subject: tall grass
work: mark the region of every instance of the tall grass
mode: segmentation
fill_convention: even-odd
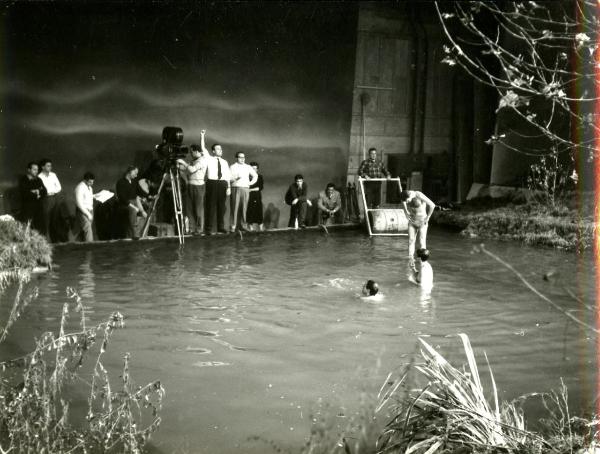
[[[119,379],[112,379],[102,360],[115,330],[124,326],[123,316],[116,311],[106,321],[91,327],[86,326],[85,310],[80,297],[73,289],[67,289],[68,302],[64,303],[58,333],[46,332],[37,339],[34,351],[23,356],[0,362],[0,452],[31,453],[140,453],[152,433],[158,429],[161,421],[159,414],[165,391],[159,381],[140,386],[136,385],[130,373],[130,353],[125,353]],[[72,422],[70,407],[73,395],[87,388],[88,395],[85,421]],[[74,311],[79,317],[78,330],[68,332],[69,320]],[[90,376],[82,372],[84,359],[92,356],[93,368]],[[17,318],[20,311],[11,311],[11,317]],[[21,299],[27,301],[35,297],[35,293]],[[6,328],[1,336],[3,341],[6,336]]]
[[[493,374],[488,362],[491,391],[486,392],[481,381],[473,350],[466,334],[460,334],[467,360],[467,366],[460,369],[454,367],[428,343],[420,338],[422,363],[414,366],[428,384],[414,391],[408,398],[396,399],[392,405],[393,416],[380,436],[377,445],[377,453],[429,454],[438,453],[574,453],[592,453],[600,424],[599,420],[574,417],[569,414],[566,387],[562,386],[561,391],[544,394],[533,394],[508,402],[500,402]],[[547,412],[543,432],[537,433],[526,429],[526,420],[522,405],[524,401],[534,398],[542,398]],[[384,395],[382,405],[396,392],[397,385]],[[405,380],[405,374],[397,381]]]

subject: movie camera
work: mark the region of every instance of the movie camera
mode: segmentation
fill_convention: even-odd
[[[148,215],[142,233],[142,238],[146,237],[150,222],[151,217],[154,212],[166,182],[170,183],[173,202],[175,222],[180,245],[184,243],[185,225],[183,213],[183,204],[181,188],[181,180],[177,164],[177,160],[186,158],[188,152],[188,148],[182,145],[183,139],[183,128],[168,126],[163,128],[162,135],[162,142],[154,147],[159,158],[155,161],[160,163],[163,172],[158,191]]]
[[[162,135],[162,142],[155,147],[157,155],[164,163],[166,167],[172,167],[176,165],[177,159],[185,159],[188,153],[188,147],[182,145],[184,136],[182,128],[178,127],[168,126],[163,128]]]

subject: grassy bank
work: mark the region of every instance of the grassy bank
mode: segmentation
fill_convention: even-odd
[[[520,241],[530,245],[550,246],[567,250],[576,250],[581,251],[592,246],[595,226],[593,220],[593,194],[585,194],[577,197],[573,196],[558,202],[553,206],[519,197],[496,199],[487,198],[471,201],[455,210],[435,211],[431,220],[432,224],[446,226],[459,230],[465,235],[472,237]]]
[[[32,269],[38,266],[50,266],[52,257],[52,249],[50,245],[41,234],[27,225],[16,221],[0,221],[0,271],[5,271],[15,269]]]

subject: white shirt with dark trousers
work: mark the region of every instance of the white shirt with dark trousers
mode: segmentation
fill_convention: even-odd
[[[240,209],[242,210],[241,219],[241,223],[242,229],[247,229],[246,213],[249,199],[249,187],[257,181],[258,175],[250,165],[236,162],[230,166],[232,191],[230,201],[230,206],[231,230],[233,231],[237,228],[238,218],[238,213]]]
[[[61,185],[56,174],[50,171],[47,175],[41,171],[38,176],[42,181],[46,190],[46,194],[42,199],[42,233],[51,241],[65,241],[68,239],[67,232],[65,232],[59,221],[59,205],[57,196],[61,191]]]
[[[93,189],[87,185],[85,181],[81,181],[75,188],[75,199],[77,210],[77,216],[81,229],[82,236],[84,241],[89,242],[93,242],[93,231],[92,226],[93,218]],[[90,215],[92,219],[87,216]]]
[[[224,225],[224,219],[227,193],[226,192],[230,185],[231,175],[229,165],[225,159],[210,155],[207,159],[206,180],[205,213],[206,214],[205,225],[207,233],[215,233],[215,229],[220,232],[226,232]]]

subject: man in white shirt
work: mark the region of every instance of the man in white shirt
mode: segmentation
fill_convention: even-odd
[[[58,220],[59,214],[59,198],[62,188],[56,174],[52,170],[52,162],[48,159],[42,159],[40,162],[41,171],[38,176],[42,181],[46,190],[46,194],[42,200],[42,225],[43,233],[49,241],[64,239],[66,232],[59,232]]]
[[[205,180],[208,163],[208,155],[202,151],[198,145],[192,144],[190,147],[192,157],[192,161],[189,165],[185,160],[181,159],[177,160],[179,167],[186,173],[187,187],[187,201],[188,205],[187,209],[187,213],[189,220],[189,229],[194,234],[203,234],[205,222],[204,216],[205,204]],[[201,131],[201,137],[203,137],[205,132]]]
[[[95,176],[90,172],[86,172],[83,177],[83,179],[75,188],[76,216],[80,226],[83,241],[88,242],[93,242],[93,232],[92,225],[94,216],[93,215],[93,202],[94,200],[92,187],[94,183]]]
[[[226,204],[226,197],[231,194],[230,184],[231,178],[230,169],[226,160],[222,158],[222,148],[220,144],[215,144],[212,146],[213,156],[208,156],[207,163],[206,180],[205,219],[206,233],[215,234],[214,228],[216,222],[216,228],[218,233],[227,233],[224,226],[224,219]],[[201,133],[201,149],[208,155],[205,145],[205,136]]]
[[[246,214],[248,203],[250,186],[254,184],[258,179],[258,175],[251,166],[245,163],[245,154],[242,152],[236,152],[236,162],[230,166],[231,180],[230,214],[231,222],[231,231],[234,232],[238,226],[238,211],[242,208],[241,223],[241,230],[248,231],[246,219]]]

